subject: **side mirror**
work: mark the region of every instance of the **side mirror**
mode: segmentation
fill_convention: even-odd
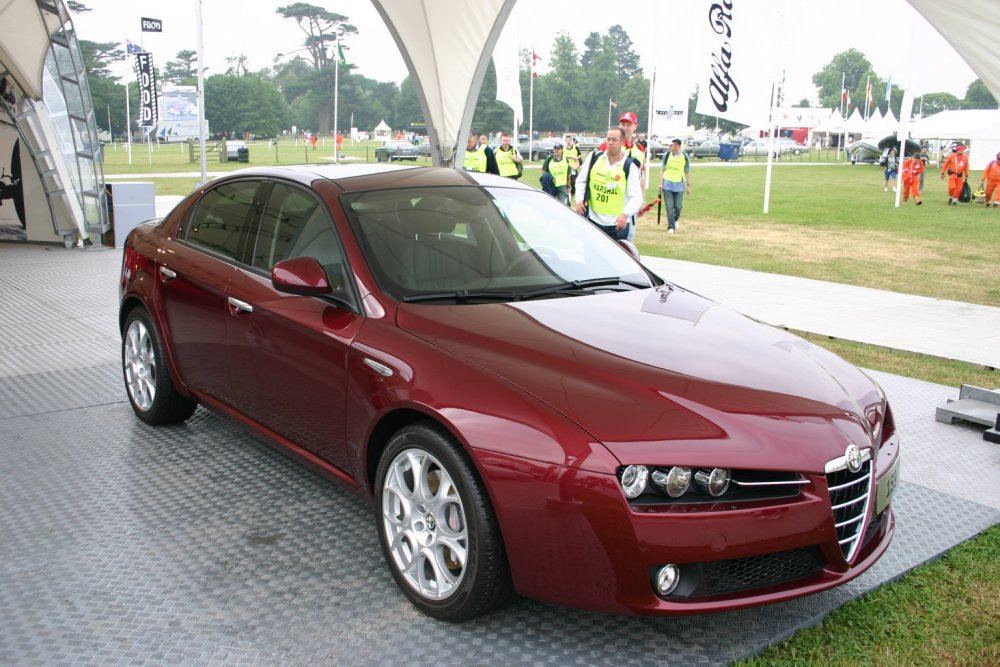
[[[640,254],[636,246],[631,242],[625,239],[619,239],[618,244],[626,250],[636,261],[641,263],[641,259]]]
[[[328,276],[320,263],[314,257],[298,257],[281,261],[274,265],[272,272],[272,283],[277,291],[306,296],[316,296],[331,293],[331,286]]]

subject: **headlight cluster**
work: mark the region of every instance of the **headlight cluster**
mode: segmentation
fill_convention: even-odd
[[[628,499],[634,499],[650,490],[673,499],[679,498],[692,490],[705,496],[720,497],[728,491],[732,478],[732,471],[723,468],[703,469],[694,469],[682,466],[658,467],[651,472],[646,465],[630,465],[620,469],[619,478],[623,492]]]

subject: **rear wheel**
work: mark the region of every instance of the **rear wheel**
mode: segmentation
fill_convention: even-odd
[[[439,425],[414,423],[395,434],[381,457],[376,476],[375,495],[379,536],[385,559],[396,582],[413,604],[423,612],[440,620],[461,621],[489,612],[509,602],[513,594],[507,559],[495,514],[477,473],[457,443]]]
[[[176,389],[167,366],[162,343],[147,311],[140,307],[132,310],[127,318],[122,342],[122,360],[124,380],[132,408],[138,417],[149,424],[158,425],[182,422],[191,416],[197,406],[196,401],[182,395]]]

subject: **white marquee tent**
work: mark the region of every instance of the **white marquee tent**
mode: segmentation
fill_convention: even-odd
[[[970,168],[974,170],[981,169],[1000,152],[1000,110],[953,110],[938,113],[915,122],[910,127],[911,136],[917,139],[959,141],[969,141]]]

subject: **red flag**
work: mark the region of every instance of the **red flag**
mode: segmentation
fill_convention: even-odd
[[[538,71],[537,67],[538,63],[538,57],[534,50],[532,52],[532,75],[534,78],[538,78]]]
[[[842,101],[847,101],[848,99],[848,92],[846,88],[846,87],[842,89]]]

